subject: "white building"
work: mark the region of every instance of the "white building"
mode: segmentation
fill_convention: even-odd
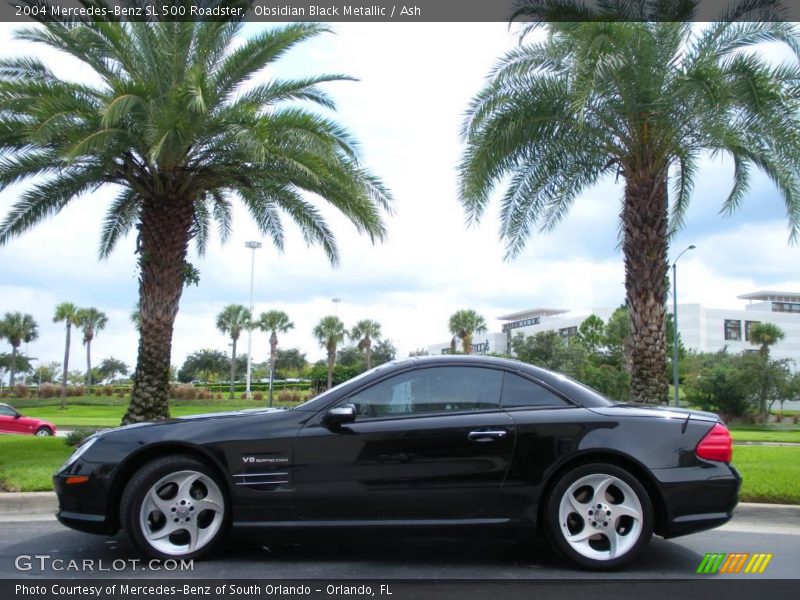
[[[785,334],[785,338],[773,346],[770,353],[773,358],[794,360],[800,367],[800,293],[771,291],[761,291],[737,297],[750,302],[740,309],[726,309],[712,308],[697,304],[678,304],[678,327],[682,342],[687,349],[703,352],[715,352],[727,347],[728,351],[734,353],[756,349],[747,341],[750,328],[758,323],[767,322],[777,325]],[[578,326],[593,313],[606,323],[616,308],[599,308],[583,310],[569,310],[546,308],[536,308],[503,315],[497,318],[503,322],[502,331],[475,335],[473,342],[473,353],[480,354],[494,352],[511,354],[510,341],[518,333],[528,336],[545,331],[556,331],[567,337],[576,335]],[[450,350],[450,340],[427,347],[430,354],[447,354]],[[672,312],[671,303],[667,311]]]

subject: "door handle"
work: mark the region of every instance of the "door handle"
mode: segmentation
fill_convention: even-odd
[[[484,443],[498,440],[503,438],[507,435],[507,431],[503,430],[490,430],[488,431],[473,431],[469,433],[467,437],[471,441]]]

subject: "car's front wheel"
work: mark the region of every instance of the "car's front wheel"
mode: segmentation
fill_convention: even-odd
[[[568,472],[556,483],[549,496],[546,509],[547,531],[551,541],[562,554],[584,568],[599,570],[619,568],[636,559],[645,549],[652,535],[654,518],[651,500],[641,483],[627,471],[616,466],[602,463],[583,465]]]
[[[125,488],[120,508],[120,515],[124,528],[137,548],[144,554],[153,558],[193,558],[208,552],[224,535],[228,520],[227,501],[214,471],[197,459],[187,456],[167,456],[148,463],[133,476]]]
[[[53,435],[52,431],[47,427],[40,427],[40,428],[36,430],[35,435],[41,437],[48,437]]]

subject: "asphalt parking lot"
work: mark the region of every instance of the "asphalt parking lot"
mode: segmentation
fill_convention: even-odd
[[[682,579],[688,577],[710,577],[694,574],[706,552],[772,553],[773,557],[764,573],[757,575],[715,575],[711,577],[749,577],[791,579],[800,577],[797,566],[800,555],[800,521],[795,514],[765,509],[737,517],[722,528],[671,540],[654,538],[643,560],[624,571],[608,574],[589,573],[577,570],[554,555],[547,545],[504,539],[398,538],[380,538],[344,533],[338,538],[307,536],[303,539],[272,542],[236,532],[212,558],[194,562],[192,570],[152,570],[140,561],[124,534],[109,538],[84,534],[63,527],[48,514],[27,521],[21,516],[0,518],[0,578],[80,577],[105,578],[121,577],[319,579],[489,579],[498,580],[599,578],[650,579]]]

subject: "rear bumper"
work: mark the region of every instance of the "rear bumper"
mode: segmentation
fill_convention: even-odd
[[[654,471],[660,482],[664,503],[664,518],[655,532],[665,538],[672,538],[718,527],[729,521],[738,502],[738,496],[741,483],[741,476],[733,466],[722,463],[710,465],[689,469],[690,477],[681,481],[669,481],[676,471],[682,471],[682,477],[686,476],[687,469],[667,469]]]

